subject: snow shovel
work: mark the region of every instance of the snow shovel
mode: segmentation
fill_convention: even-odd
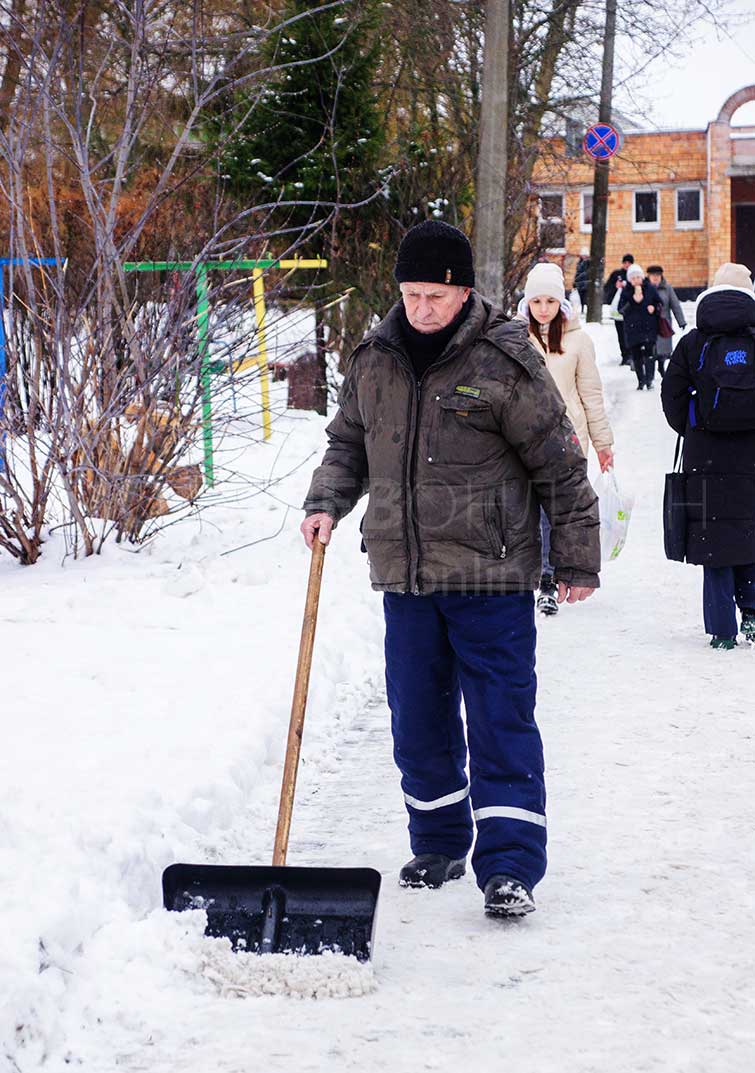
[[[287,852],[311,665],[325,547],[316,536],[313,547],[280,799],[272,867],[173,864],[163,872],[163,900],[166,910],[204,909],[208,915],[205,935],[230,939],[233,949],[261,953],[291,953],[311,955],[331,951],[355,956],[360,962],[371,958],[377,901],[381,880],[380,872],[370,868],[286,867]]]

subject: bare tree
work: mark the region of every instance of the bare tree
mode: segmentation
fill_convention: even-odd
[[[177,8],[158,0],[73,6],[61,0],[42,0],[23,11],[17,1],[2,12],[17,67],[6,71],[10,104],[4,131],[0,132],[0,214],[9,254],[19,263],[6,280],[14,329],[8,335],[8,403],[0,420],[6,463],[0,475],[0,545],[24,563],[35,562],[50,520],[67,525],[73,549],[93,553],[111,532],[119,539],[139,540],[165,517],[203,495],[201,464],[207,445],[208,407],[212,407],[215,436],[222,435],[222,414],[230,392],[228,376],[210,379],[207,325],[218,342],[211,363],[228,373],[239,367],[238,347],[250,350],[249,273],[209,274],[202,310],[197,284],[207,262],[265,256],[273,243],[281,254],[292,242],[271,218],[281,201],[264,199],[242,208],[228,203],[215,161],[200,138],[203,119],[230,87],[247,89],[247,108],[255,108],[278,66],[263,62],[265,40],[287,32],[302,16],[279,18],[272,6],[259,22],[230,17],[222,6],[199,3]],[[187,262],[176,278],[134,277],[124,272],[124,262],[143,258]],[[325,227],[338,205],[317,201],[305,236]],[[57,264],[40,272],[31,262],[42,253]],[[348,0],[333,0],[322,7],[340,9]]]

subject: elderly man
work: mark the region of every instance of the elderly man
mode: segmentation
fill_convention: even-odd
[[[508,917],[533,911],[532,889],[546,868],[546,820],[542,745],[535,719],[535,635],[533,594],[540,577],[539,511],[542,504],[552,524],[551,553],[561,603],[585,600],[597,586],[600,560],[597,500],[586,478],[586,462],[556,386],[528,340],[525,322],[510,321],[475,292],[472,250],[461,230],[430,220],[411,229],[400,244],[395,271],[402,298],[351,355],[341,393],[339,410],[327,430],[329,446],[307,494],[302,531],[309,548],[316,538],[327,544],[334,526],[369,491],[363,530],[374,588],[384,592],[386,677],[395,753],[408,813],[412,858],[399,873],[402,885],[436,887],[463,875],[477,825],[472,863],[487,912]],[[464,697],[468,747],[459,706]]]

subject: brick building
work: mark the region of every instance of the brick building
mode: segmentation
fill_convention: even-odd
[[[755,99],[755,84],[734,92],[705,130],[634,131],[626,133],[622,149],[611,161],[606,258],[607,270],[619,265],[623,254],[630,251],[641,265],[661,262],[669,280],[684,297],[692,297],[707,285],[718,265],[729,260],[743,262],[755,273],[755,126],[732,126],[732,117],[741,106]],[[548,139],[533,174],[533,213],[536,217],[540,241],[547,257],[561,264],[570,282],[581,247],[590,246],[593,168],[583,151],[565,138]]]

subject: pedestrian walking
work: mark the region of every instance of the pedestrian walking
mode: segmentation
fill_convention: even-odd
[[[617,290],[622,292],[627,280],[627,271],[635,261],[632,253],[627,253],[623,256],[621,267],[612,271],[604,287],[604,300],[605,304],[611,305],[615,298]],[[621,318],[614,321],[620,348],[621,358],[621,365],[631,365],[631,360],[626,343],[623,322]]]
[[[673,287],[665,279],[663,267],[659,265],[652,265],[647,268],[647,275],[650,282],[655,288],[659,296],[660,302],[658,314],[658,332],[655,348],[655,355],[660,376],[664,377],[665,365],[673,350],[673,326],[672,315],[681,331],[686,328],[686,319],[680,302]]]
[[[619,311],[624,318],[624,336],[627,349],[633,363],[638,381],[637,390],[653,389],[655,365],[655,346],[658,333],[658,310],[660,302],[658,293],[651,283],[646,279],[642,268],[636,264],[631,264],[627,274],[627,284],[622,292],[619,304]]]
[[[703,624],[714,648],[733,649],[737,644],[737,606],[741,613],[741,632],[749,642],[755,642],[755,292],[748,267],[727,262],[715,273],[713,285],[698,298],[695,328],[682,338],[674,350],[662,383],[662,405],[669,425],[684,438],[683,469],[686,476],[686,562],[703,565]]]
[[[440,221],[427,221],[411,229],[401,242],[394,272],[402,297],[358,347],[348,362],[337,413],[327,429],[329,445],[307,493],[302,531],[309,547],[316,538],[328,544],[333,527],[369,492],[363,530],[373,588],[384,593],[386,678],[396,763],[400,770],[413,857],[400,871],[400,884],[432,888],[463,875],[477,825],[472,864],[487,913],[510,916],[534,910],[532,890],[546,869],[546,823],[542,744],[535,720],[535,636],[533,592],[540,576],[539,502],[545,505],[552,527],[552,554],[560,601],[579,602],[597,588],[600,559],[597,501],[586,475],[586,462],[563,401],[521,321],[510,321],[476,291],[471,246],[462,232]],[[461,697],[465,704],[467,741],[460,712]]]
[[[574,288],[577,292],[579,296],[581,307],[587,309],[588,296],[589,278],[591,263],[590,252],[587,247],[583,247],[580,251],[579,258],[575,271],[574,280]]]
[[[605,473],[613,464],[613,434],[606,414],[602,385],[596,361],[594,345],[588,333],[581,328],[579,317],[574,315],[566,296],[563,273],[558,264],[539,264],[527,275],[524,296],[518,308],[519,315],[527,321],[531,343],[540,351],[566,405],[567,415],[574,426],[583,454],[587,457],[591,442],[597,453],[601,470]],[[546,512],[541,509],[542,568],[537,605],[538,611],[550,616],[558,612],[553,564],[550,558],[550,523]]]

